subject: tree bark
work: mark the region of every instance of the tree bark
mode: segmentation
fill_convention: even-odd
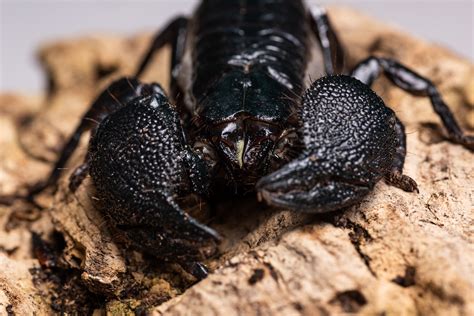
[[[213,271],[208,278],[198,283],[178,266],[166,264],[132,250],[119,239],[92,205],[93,189],[89,180],[73,195],[67,189],[68,174],[81,163],[87,148],[88,137],[84,137],[61,181],[57,194],[46,192],[39,197],[39,203],[48,207],[42,212],[21,200],[0,208],[0,315],[12,312],[19,314],[82,311],[122,315],[146,310],[155,315],[242,315],[327,315],[345,313],[357,313],[365,315],[474,315],[473,179],[474,169],[472,152],[446,141],[438,119],[426,98],[411,97],[382,78],[373,88],[397,114],[407,127],[408,151],[404,173],[416,180],[421,191],[417,194],[404,192],[380,182],[362,203],[348,209],[320,216],[302,214],[266,207],[250,198],[222,202],[218,207],[217,218],[210,224],[224,236],[219,255],[206,262]],[[39,53],[50,84],[44,98],[15,95],[0,95],[0,195],[24,191],[24,185],[45,178],[64,141],[72,131],[96,94],[114,78],[133,72],[151,37],[147,34],[128,38],[103,36],[69,40],[44,46]],[[474,129],[474,67],[472,63],[439,46],[428,43],[347,8],[333,7],[328,11],[348,55],[349,68],[370,55],[396,58],[433,81],[464,127]],[[169,54],[166,49],[157,58],[142,80],[160,82],[167,86],[167,60]]]

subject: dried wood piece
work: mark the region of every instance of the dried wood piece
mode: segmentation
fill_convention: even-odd
[[[55,204],[62,207],[55,207],[51,214],[55,225],[56,229],[64,233],[67,245],[64,254],[64,259],[68,262],[71,267],[82,270],[81,277],[91,291],[104,294],[117,295],[121,292],[123,284],[122,280],[126,270],[126,265],[122,254],[116,244],[112,241],[112,237],[106,226],[104,218],[95,209],[92,204],[90,192],[88,188],[90,184],[86,183],[77,190],[76,195],[70,195],[67,188],[62,189]]]
[[[0,253],[0,314],[3,315],[45,315],[50,313],[50,309],[45,303],[38,290],[34,285],[31,270],[38,267],[36,260],[16,260],[10,259],[4,254]]]
[[[73,168],[80,164],[86,150],[87,136],[68,167],[53,202],[48,192],[39,198],[44,205],[51,205],[52,223],[46,215],[12,227],[11,213],[26,206],[17,203],[0,209],[0,263],[9,269],[0,271],[0,308],[13,308],[17,313],[45,312],[44,305],[31,304],[38,295],[27,272],[29,267],[37,266],[28,243],[32,231],[48,232],[53,227],[65,236],[66,246],[62,255],[72,275],[67,282],[84,283],[90,291],[108,296],[108,302],[89,308],[114,314],[151,309],[154,314],[179,315],[183,314],[322,315],[343,313],[412,315],[417,314],[442,315],[466,315],[474,313],[474,253],[472,232],[474,209],[472,152],[444,140],[440,123],[426,99],[413,97],[394,87],[386,80],[379,80],[374,88],[396,112],[408,128],[408,152],[405,173],[418,181],[420,194],[406,193],[382,183],[360,204],[347,210],[321,216],[313,216],[272,209],[249,199],[225,201],[218,206],[217,215],[209,224],[224,236],[220,257],[210,259],[207,263],[214,271],[207,279],[191,287],[193,279],[175,265],[164,265],[158,260],[133,252],[117,239],[91,204],[93,193],[86,182],[74,196],[67,190],[67,178]],[[151,36],[145,35],[129,39],[106,36],[64,41],[42,49],[41,59],[52,83],[47,100],[43,105],[20,96],[0,96],[0,145],[9,152],[0,154],[0,193],[15,192],[21,185],[45,177],[49,165],[34,158],[39,157],[46,161],[54,160],[62,144],[99,90],[120,74],[131,74]],[[396,58],[432,80],[465,126],[474,127],[474,65],[441,47],[428,43],[346,8],[336,7],[328,11],[348,53],[350,66],[372,54]],[[166,51],[144,76],[146,81],[159,81],[167,85]],[[66,300],[71,307],[88,300],[76,300],[69,295]],[[21,300],[13,305],[8,293],[15,293]]]

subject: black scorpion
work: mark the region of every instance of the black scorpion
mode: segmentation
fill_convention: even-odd
[[[427,96],[447,131],[450,140],[473,150],[474,137],[464,135],[449,109],[432,83],[396,61],[388,58],[370,57],[358,64],[349,75],[342,75],[344,63],[342,47],[324,11],[318,8],[311,10],[300,0],[203,0],[192,18],[178,17],[163,29],[154,39],[135,76],[114,81],[94,102],[67,143],[48,180],[36,186],[29,193],[30,198],[57,181],[62,170],[85,131],[92,130],[92,135],[85,161],[71,176],[70,187],[73,192],[88,173],[92,177],[99,208],[112,224],[143,250],[164,259],[181,263],[200,278],[207,274],[200,262],[208,255],[219,236],[215,231],[190,217],[179,204],[180,198],[192,193],[209,199],[217,187],[229,187],[239,193],[253,188],[266,203],[302,212],[322,213],[339,209],[358,203],[382,177],[390,184],[407,191],[418,190],[415,181],[402,174],[406,151],[406,138],[403,125],[396,116],[369,87],[383,73],[393,84],[414,95]],[[167,44],[172,46],[170,99],[158,84],[142,84],[138,79],[157,51]],[[315,61],[320,78],[307,87],[310,61]],[[316,61],[314,43],[319,43],[321,61]]]

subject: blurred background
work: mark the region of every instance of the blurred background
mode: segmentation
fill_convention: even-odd
[[[138,32],[156,30],[177,13],[190,14],[199,0],[140,0],[136,1],[110,0],[82,0],[78,1],[64,0],[0,0],[0,91],[22,91],[33,94],[42,90],[44,84],[42,75],[35,58],[36,48],[44,42],[94,33],[110,33],[131,35]],[[447,46],[459,54],[474,61],[474,41],[473,36],[474,2],[470,0],[420,0],[416,1],[398,0],[342,0],[338,1],[323,0],[319,1],[307,1],[311,4],[332,5],[348,5],[386,22],[406,30],[419,37]]]

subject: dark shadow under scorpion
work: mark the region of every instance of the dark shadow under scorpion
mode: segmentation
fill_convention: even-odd
[[[239,193],[251,190],[269,204],[301,212],[319,213],[337,210],[357,203],[383,178],[390,184],[409,192],[418,191],[416,182],[402,173],[406,152],[406,137],[403,125],[396,116],[369,87],[382,73],[395,85],[413,95],[429,97],[433,108],[441,119],[451,141],[474,150],[474,137],[465,135],[435,87],[430,81],[392,59],[371,57],[361,62],[347,75],[343,75],[344,61],[342,48],[324,10],[319,8],[310,11],[301,0],[203,0],[192,18],[177,17],[155,37],[135,76],[116,80],[95,100],[64,147],[48,179],[30,189],[27,198],[34,201],[34,196],[56,183],[84,132],[92,131],[85,162],[74,171],[70,179],[70,190],[75,191],[86,176],[90,175],[96,191],[97,207],[115,228],[119,229],[130,241],[141,249],[165,260],[179,263],[198,278],[206,277],[207,270],[200,262],[210,255],[209,245],[215,245],[220,238],[217,232],[191,217],[179,204],[179,199],[192,193],[210,200],[222,186]],[[158,83],[144,84],[137,79],[143,72],[156,52],[166,45],[172,46],[170,99]],[[306,71],[312,55],[310,45],[319,42],[325,75],[305,88]]]

